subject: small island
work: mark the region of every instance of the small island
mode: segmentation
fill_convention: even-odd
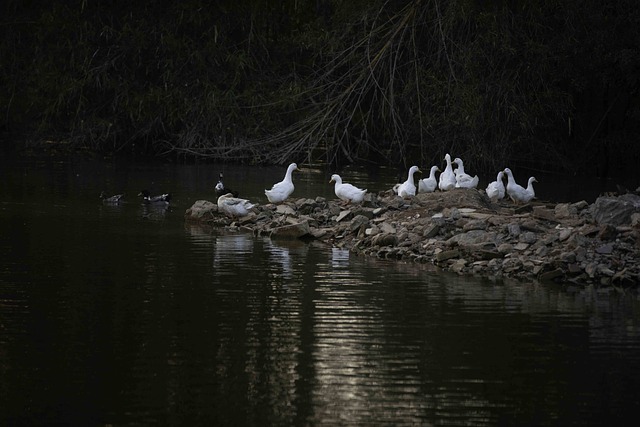
[[[458,189],[447,192],[421,193],[407,200],[389,191],[366,195],[362,204],[346,205],[337,200],[293,198],[282,204],[257,205],[244,217],[233,220],[219,212],[216,203],[204,200],[197,201],[185,213],[185,221],[268,236],[274,239],[314,239],[367,256],[422,263],[431,263],[441,269],[457,273],[589,286],[625,288],[637,288],[640,283],[640,196],[634,193],[601,196],[592,205],[585,201],[558,204],[536,201],[520,206],[505,201],[493,202],[483,193],[475,189]]]

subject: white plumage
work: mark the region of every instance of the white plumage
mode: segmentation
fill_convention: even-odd
[[[428,178],[425,178],[418,181],[418,192],[421,193],[428,192],[426,193],[434,192],[437,187],[438,183],[436,178],[435,173],[440,170],[438,166],[432,166],[430,170],[430,174]]]
[[[237,218],[245,216],[249,213],[249,210],[253,208],[254,204],[245,199],[235,198],[231,193],[227,193],[218,197],[217,203],[219,211],[231,218]]]
[[[412,166],[409,170],[407,180],[401,184],[398,188],[398,195],[402,197],[411,197],[415,196],[416,192],[416,187],[414,181],[414,177],[413,177],[416,172],[421,172],[418,166]]]
[[[455,158],[452,162],[457,164],[458,168],[454,171],[456,180],[455,188],[476,188],[479,182],[479,178],[477,175],[473,177],[465,172],[463,161],[459,158]]]
[[[506,191],[507,195],[511,198],[514,203],[527,203],[535,197],[535,192],[533,188],[533,182],[538,182],[533,176],[529,178],[528,185],[526,189],[520,185],[516,183],[511,170],[507,168],[503,171],[507,176],[508,183],[507,181]]]
[[[292,179],[292,172],[295,170],[299,170],[296,163],[293,163],[288,166],[285,176],[283,180],[273,185],[273,187],[269,190],[265,190],[265,194],[271,203],[279,203],[287,199],[291,195],[294,190],[294,185]]]
[[[342,200],[349,202],[358,203],[362,202],[367,191],[366,189],[363,190],[354,186],[354,185],[347,183],[343,183],[341,178],[338,174],[333,174],[331,178],[330,183],[335,181],[334,191],[337,197]]]
[[[486,193],[489,198],[493,200],[502,200],[505,196],[505,187],[503,181],[504,175],[504,171],[499,171],[497,175],[496,181],[490,182],[486,189]]]
[[[453,171],[450,155],[447,153],[444,159],[446,160],[447,164],[444,171],[440,174],[439,179],[439,187],[441,191],[448,191],[454,189],[456,185],[456,177]]]

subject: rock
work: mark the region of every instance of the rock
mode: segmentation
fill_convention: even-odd
[[[337,216],[335,221],[338,223],[345,219],[348,219],[351,215],[352,217],[352,212],[349,210],[342,210],[338,216]]]
[[[524,232],[526,233],[522,233],[519,237],[519,242],[530,244],[534,243],[538,240],[536,234],[532,232]]]
[[[599,254],[611,254],[613,251],[613,245],[609,243],[610,244],[607,244],[597,247],[595,251]]]
[[[454,235],[445,242],[449,245],[457,244],[463,246],[468,246],[483,243],[490,242],[494,242],[496,236],[495,232],[488,232],[484,230],[472,230],[470,231]]]
[[[218,209],[217,204],[211,202],[206,200],[197,200],[185,213],[185,219],[192,221],[200,221],[205,222],[208,220],[212,219],[218,215]]]
[[[396,234],[386,233],[381,233],[373,237],[372,244],[378,246],[396,246],[398,243],[398,238]]]
[[[379,224],[380,231],[383,233],[386,233],[395,234],[397,229],[390,224],[386,222],[381,222],[383,223]]]
[[[631,223],[631,215],[640,212],[640,196],[633,194],[627,194],[617,197],[599,197],[591,207],[591,214],[594,220],[600,224],[608,224],[613,226],[628,225]]]
[[[527,243],[520,242],[513,246],[513,250],[514,249],[518,251],[523,251],[529,248],[530,245]]]
[[[577,214],[577,208],[572,205],[568,203],[561,203],[556,205],[554,209],[554,213],[557,219],[564,219],[569,218]]]
[[[451,264],[450,269],[454,272],[460,274],[462,273],[467,264],[467,261],[463,259],[458,259]]]
[[[570,228],[565,228],[561,229],[559,234],[558,236],[558,240],[560,240],[562,242],[566,241],[572,234],[572,231],[574,231]]]
[[[513,250],[514,249],[512,244],[508,243],[503,243],[499,245],[497,249],[499,253],[504,254],[511,253]]]
[[[551,281],[553,280],[564,276],[564,271],[558,268],[556,269],[539,274],[538,279],[543,282],[547,281]]]
[[[519,224],[517,223],[511,223],[507,225],[507,230],[510,236],[514,237],[518,237],[521,233],[521,229]]]
[[[276,209],[276,213],[282,215],[295,215],[296,211],[290,206],[286,204],[280,204],[282,205],[277,205]]]
[[[350,228],[352,232],[356,232],[358,230],[362,227],[367,227],[369,223],[369,218],[363,215],[357,215],[351,220],[350,224]]]
[[[307,235],[311,235],[311,233],[308,222],[304,221],[299,223],[282,226],[274,228],[271,232],[270,237],[274,239],[295,239],[303,237]]]
[[[549,221],[558,222],[554,212],[544,206],[534,206],[533,209],[533,215],[534,217]]]
[[[572,208],[576,210],[576,212],[580,211],[588,207],[590,205],[584,200],[577,202],[570,205]]]
[[[436,258],[437,261],[440,262],[455,258],[458,258],[460,255],[460,251],[456,249],[452,249],[454,250],[447,250],[437,253]]]
[[[429,239],[434,237],[438,235],[440,230],[440,225],[436,223],[432,223],[424,229],[423,233],[423,237]]]
[[[467,231],[474,230],[484,230],[488,227],[486,221],[482,220],[470,220],[470,221],[465,224],[464,223],[463,230]]]
[[[617,228],[609,224],[605,224],[601,226],[600,231],[599,231],[597,236],[600,240],[605,241],[612,240],[616,237],[618,233]]]

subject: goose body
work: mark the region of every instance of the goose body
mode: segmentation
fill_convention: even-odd
[[[444,171],[440,174],[438,186],[441,191],[448,191],[454,189],[456,185],[456,177],[453,171],[451,159],[450,155],[447,153],[444,158],[447,164]]]
[[[418,181],[418,193],[430,192],[434,192],[438,185],[438,182],[435,176],[435,173],[440,170],[438,166],[432,166],[430,170],[430,174],[428,178],[425,178]]]
[[[104,192],[101,192],[100,197],[104,204],[118,204],[121,202],[123,202],[124,194],[119,194],[111,196],[107,196]]]
[[[363,190],[354,186],[353,184],[343,183],[341,177],[335,173],[331,178],[330,183],[335,181],[334,191],[337,197],[342,200],[349,202],[358,203],[362,202],[367,191],[366,189]]]
[[[479,182],[479,178],[477,175],[473,177],[465,172],[463,161],[459,158],[455,158],[452,162],[457,164],[457,168],[454,172],[456,181],[455,188],[476,188]]]
[[[288,166],[285,176],[283,180],[273,185],[273,187],[269,190],[265,190],[265,194],[270,203],[279,203],[284,201],[291,195],[295,188],[292,179],[292,174],[294,170],[299,170],[296,163],[293,163]]]
[[[154,196],[150,195],[149,191],[143,190],[137,195],[143,197],[143,203],[148,204],[169,204],[171,199],[171,195],[167,193]]]
[[[496,181],[491,182],[486,189],[486,193],[489,198],[493,200],[502,200],[505,196],[505,187],[503,181],[504,176],[504,172],[500,171],[497,175]]]
[[[239,193],[225,186],[223,180],[223,175],[221,172],[219,175],[219,180],[216,185],[215,188],[216,193],[217,197],[219,197],[226,194],[232,194],[234,198],[235,197],[238,197]]]
[[[234,197],[231,193],[227,193],[218,197],[217,203],[219,211],[231,218],[237,218],[241,217],[246,216],[249,212],[255,205],[251,203],[247,200]]]
[[[421,172],[418,166],[412,166],[409,170],[407,180],[401,184],[398,188],[398,195],[402,197],[411,197],[415,196],[416,192],[416,187],[414,181],[414,174],[417,172]]]
[[[504,172],[507,176],[508,183],[507,181],[506,191],[507,195],[511,198],[514,203],[526,203],[532,200],[535,196],[535,192],[533,188],[533,183],[538,181],[534,177],[530,177],[528,181],[528,186],[525,188],[515,182],[512,172],[509,168],[505,168]]]

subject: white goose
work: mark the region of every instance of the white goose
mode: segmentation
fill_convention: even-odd
[[[444,158],[447,163],[445,170],[440,174],[439,179],[439,189],[442,191],[448,191],[454,189],[456,184],[456,177],[453,170],[451,163],[451,156],[447,153]]]
[[[528,185],[526,189],[516,183],[511,170],[507,168],[503,171],[507,175],[508,183],[507,181],[506,191],[507,195],[511,198],[514,203],[527,203],[535,197],[535,192],[533,188],[533,182],[538,182],[533,176],[529,178]]]
[[[414,181],[414,174],[417,172],[421,172],[418,166],[412,166],[409,170],[407,180],[401,184],[398,188],[398,195],[402,197],[411,197],[415,196],[416,192],[416,187]]]
[[[249,212],[255,205],[251,203],[247,200],[233,197],[232,193],[228,193],[222,195],[218,197],[217,203],[219,211],[231,218],[237,218],[246,216]]]
[[[292,179],[292,172],[295,170],[300,170],[295,162],[288,166],[285,176],[283,180],[273,185],[273,187],[269,190],[265,190],[265,194],[271,203],[278,203],[282,202],[288,198],[294,190],[294,185]]]
[[[432,166],[430,170],[430,174],[428,178],[425,178],[418,181],[418,192],[421,193],[428,192],[426,193],[434,192],[437,187],[438,183],[434,173],[441,171],[438,166]]]
[[[363,190],[354,186],[353,184],[343,183],[341,177],[334,173],[331,177],[330,183],[335,181],[334,191],[337,197],[342,200],[348,202],[358,203],[362,202],[367,191],[366,189]]]
[[[486,189],[486,193],[489,198],[493,200],[502,200],[505,196],[505,187],[503,181],[504,175],[504,171],[499,171],[497,175],[496,181],[491,182]]]
[[[458,168],[454,171],[456,179],[456,188],[476,188],[479,182],[479,178],[477,175],[473,177],[465,172],[463,161],[459,158],[455,158],[452,162],[457,164]]]

